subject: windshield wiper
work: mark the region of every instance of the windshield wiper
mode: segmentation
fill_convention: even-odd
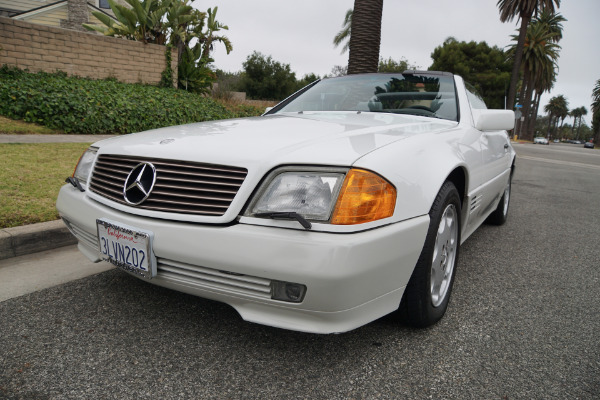
[[[261,218],[269,218],[279,220],[295,220],[299,222],[306,230],[310,230],[312,228],[312,224],[302,216],[295,212],[267,212],[263,213],[258,213],[253,216]]]

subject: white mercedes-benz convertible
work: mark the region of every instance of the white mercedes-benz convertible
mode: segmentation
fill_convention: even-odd
[[[408,324],[422,328],[437,322],[447,310],[461,245],[484,221],[501,225],[507,218],[516,155],[505,132],[515,124],[513,111],[488,110],[480,96],[458,76],[441,72],[406,71],[402,73],[353,75],[316,81],[259,117],[188,124],[136,133],[97,142],[82,155],[74,174],[60,192],[56,206],[66,225],[77,238],[81,252],[94,261],[104,260],[148,282],[229,304],[247,321],[298,331],[328,333],[349,331],[394,311]]]

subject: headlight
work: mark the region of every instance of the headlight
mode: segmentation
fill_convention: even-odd
[[[74,172],[73,177],[80,181],[83,185],[87,185],[87,181],[97,153],[98,148],[88,148],[82,155],[79,160]]]
[[[265,216],[275,213],[296,213],[307,220],[311,220],[339,225],[349,225],[365,223],[392,216],[394,211],[396,199],[396,191],[393,185],[375,173],[366,170],[350,169],[307,168],[300,170],[285,168],[276,171],[269,176],[246,211],[245,216]]]
[[[256,199],[251,204],[246,215],[250,215],[281,212],[294,212],[309,220],[324,221],[329,221],[338,194],[347,170],[314,168],[301,171],[296,171],[283,169],[271,174],[257,195]]]

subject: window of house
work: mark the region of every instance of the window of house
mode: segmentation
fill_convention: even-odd
[[[99,8],[106,9],[110,9],[110,4],[109,6],[108,0],[99,0]]]

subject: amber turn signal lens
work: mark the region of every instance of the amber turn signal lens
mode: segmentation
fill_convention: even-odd
[[[341,225],[348,225],[359,224],[373,221],[392,216],[394,211],[396,200],[396,190],[394,186],[379,176],[369,171],[356,169],[351,169],[346,176],[339,195],[331,221],[332,224]]]

